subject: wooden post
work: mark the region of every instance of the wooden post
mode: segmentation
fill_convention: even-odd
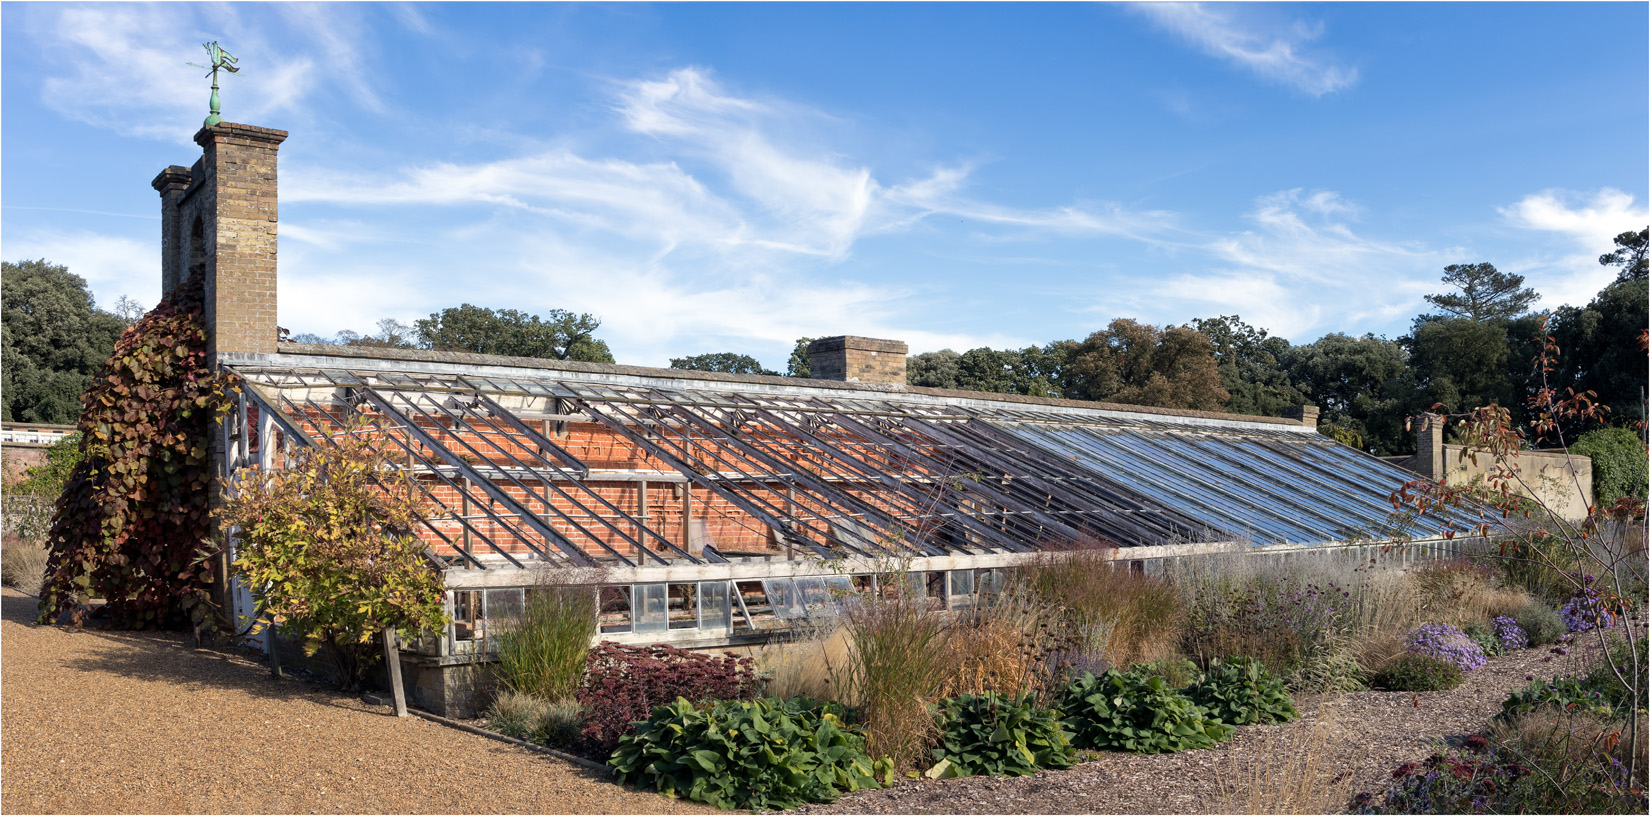
[[[638,481],[638,510],[636,517],[635,533],[637,542],[636,549],[636,557],[639,564],[645,563],[645,554],[641,542],[645,540],[645,534],[648,517],[648,484],[646,480]]]
[[[265,631],[265,647],[268,651],[271,675],[276,678],[284,677],[280,660],[278,634],[274,624],[271,620]]]
[[[393,697],[396,716],[404,718],[408,716],[399,660],[399,651],[395,644],[395,637],[392,629],[386,628],[382,632],[385,654]]]

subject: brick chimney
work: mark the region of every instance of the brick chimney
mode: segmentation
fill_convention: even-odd
[[[162,201],[162,275],[163,295],[194,275],[204,275],[209,356],[214,360],[222,353],[269,353],[276,348],[277,150],[288,134],[284,131],[226,122],[200,130],[194,137],[204,154],[190,169],[172,165],[161,172],[152,183]]]
[[[1445,472],[1444,417],[1426,412],[1415,420],[1417,448],[1413,470],[1418,474],[1434,480],[1442,478]]]
[[[810,343],[807,350],[812,378],[903,387],[906,383],[906,361],[908,346],[902,341],[850,336],[838,336],[817,339]]]
[[[1307,405],[1286,407],[1282,411],[1283,418],[1296,419],[1305,427],[1317,428],[1320,411],[1319,406]]]

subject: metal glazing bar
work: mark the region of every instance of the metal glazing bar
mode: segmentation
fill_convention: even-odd
[[[449,465],[458,468],[471,483],[479,487],[497,502],[518,513],[524,523],[557,547],[576,564],[582,566],[593,566],[594,562],[578,547],[486,479],[467,463],[437,443],[433,437],[396,409],[373,388],[362,387],[363,396]],[[529,544],[529,548],[548,559],[543,552]],[[526,544],[526,538],[518,536]]]

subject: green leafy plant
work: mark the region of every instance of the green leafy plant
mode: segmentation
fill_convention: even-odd
[[[551,579],[526,589],[521,619],[503,627],[496,639],[500,678],[510,689],[554,701],[567,700],[575,696],[585,669],[587,656],[598,625],[594,587],[587,585],[553,584],[554,576],[546,576]]]
[[[1089,673],[1070,681],[1064,686],[1059,708],[1078,748],[1144,753],[1163,753],[1211,747],[1230,736],[1235,728],[1220,721],[1175,689],[1161,676],[1110,670],[1097,677]]]
[[[209,440],[217,418],[230,407],[231,382],[207,361],[201,276],[194,276],[122,335],[113,352],[81,399],[79,463],[75,465],[57,502],[48,540],[50,556],[40,603],[40,620],[45,623],[67,613],[78,623],[84,618],[88,597],[104,597],[111,625],[124,628],[169,628],[191,623],[207,626],[214,617],[210,501],[215,489],[209,462]]]
[[[845,724],[832,712],[764,698],[753,701],[722,701],[700,708],[680,697],[674,704],[657,708],[649,719],[621,738],[608,763],[620,782],[651,788],[667,796],[680,797],[725,809],[790,809],[809,803],[833,801],[843,792],[893,783],[893,765],[887,759],[872,761],[865,752],[863,732]]]
[[[1404,654],[1389,661],[1374,677],[1375,688],[1392,691],[1441,691],[1456,688],[1464,682],[1464,675],[1461,669],[1451,661],[1426,655]]]
[[[309,654],[323,649],[332,663],[335,680],[348,689],[358,688],[377,649],[372,640],[384,629],[418,631],[445,627],[444,588],[440,574],[412,532],[423,512],[420,498],[405,471],[397,471],[367,440],[375,430],[363,423],[354,423],[328,443],[301,451],[290,468],[265,473],[261,482],[246,484],[221,510],[225,522],[239,526],[239,548],[233,568],[244,579],[258,605],[258,617],[276,623],[285,635],[302,639]]]
[[[1130,672],[1141,675],[1154,675],[1163,677],[1175,689],[1184,689],[1199,681],[1203,674],[1191,660],[1181,659],[1163,660],[1139,664],[1130,668]]]
[[[1462,630],[1471,642],[1481,648],[1487,656],[1498,656],[1506,653],[1506,648],[1489,625],[1481,621],[1472,621],[1463,625]]]
[[[1645,464],[1646,449],[1643,440],[1632,429],[1624,427],[1606,427],[1584,433],[1570,448],[1571,455],[1590,457],[1593,476],[1593,498],[1598,505],[1610,505],[1625,497],[1646,500],[1647,476]]]
[[[1286,722],[1297,718],[1299,713],[1282,679],[1266,670],[1258,661],[1246,659],[1216,660],[1199,680],[1186,689],[1187,696],[1221,721],[1233,725],[1268,724]]]
[[[1501,720],[1509,720],[1543,707],[1551,706],[1568,713],[1595,714],[1608,716],[1613,710],[1612,703],[1598,687],[1587,678],[1569,675],[1553,677],[1547,680],[1533,679],[1525,688],[1513,691],[1502,704]]]
[[[1555,609],[1543,601],[1532,601],[1519,609],[1512,617],[1527,634],[1529,646],[1534,647],[1547,645],[1555,642],[1567,633],[1567,627]]]
[[[938,711],[939,745],[932,751],[939,772],[934,776],[1028,776],[1043,768],[1067,769],[1075,762],[1076,752],[1063,728],[1056,712],[1038,707],[1031,693],[1016,698],[1006,697],[995,691],[979,695],[965,694],[942,701]]]

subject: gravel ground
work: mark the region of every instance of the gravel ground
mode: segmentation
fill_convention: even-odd
[[[7,588],[0,599],[0,689],[0,813],[708,813],[708,809],[651,794],[628,791],[564,761],[415,718],[398,719],[353,697],[297,680],[274,680],[263,666],[231,652],[191,649],[187,636],[168,633],[74,632],[32,624],[35,600]]]
[[[1245,727],[1215,749],[1156,755],[1101,753],[1067,771],[1045,771],[1031,777],[907,781],[890,789],[856,792],[828,805],[808,806],[797,811],[806,814],[935,813],[1210,813],[1242,811],[1257,757],[1275,762],[1263,785],[1286,783],[1299,772],[1278,758],[1299,753],[1321,719],[1323,740],[1316,767],[1346,777],[1339,786],[1347,798],[1361,790],[1382,791],[1398,763],[1427,757],[1437,740],[1463,737],[1483,727],[1497,713],[1508,692],[1526,684],[1526,675],[1547,676],[1570,669],[1574,657],[1548,660],[1545,649],[1534,649],[1492,659],[1485,667],[1467,674],[1467,682],[1453,691],[1425,693],[1373,692],[1301,697],[1296,701],[1303,718],[1286,725]],[[1341,807],[1342,800],[1302,812]],[[1227,800],[1222,787],[1238,796]]]

